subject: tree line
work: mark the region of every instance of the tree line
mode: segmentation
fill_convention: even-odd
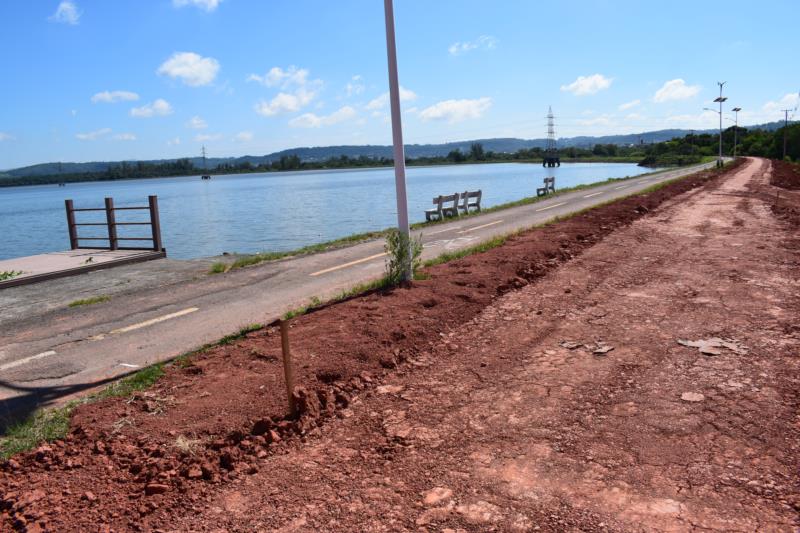
[[[660,167],[694,164],[718,153],[719,134],[692,134],[658,143],[626,145],[596,144],[591,148],[563,147],[556,150],[562,161],[603,161],[636,162],[643,166]],[[195,166],[189,158],[164,163],[124,162],[113,165],[102,171],[0,178],[0,186],[10,186],[99,181],[192,175],[207,171]],[[735,138],[737,143],[737,154],[779,159],[783,157],[784,131],[786,135],[787,159],[800,162],[800,122],[772,131],[732,127],[722,131],[723,155],[732,155]],[[285,155],[274,161],[257,164],[247,161],[239,163],[221,163],[208,173],[220,174],[379,167],[393,166],[392,158],[352,157],[343,155],[320,161],[302,161],[298,155]],[[444,156],[410,158],[405,161],[410,166],[504,162],[541,162],[546,151],[538,146],[509,153],[485,150],[481,143],[472,143],[467,151],[453,150]]]

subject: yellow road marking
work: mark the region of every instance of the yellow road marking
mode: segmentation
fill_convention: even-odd
[[[503,222],[503,220],[498,220],[496,221],[464,230],[457,232],[460,234],[467,233],[476,230],[488,227],[493,225],[498,224]]]
[[[536,210],[536,212],[544,211],[547,210],[564,205],[568,202],[563,202],[561,203],[555,204],[550,206],[539,209]]]
[[[361,259],[353,261],[333,267],[318,271],[310,274],[310,276],[316,276],[320,275],[334,271],[365,262],[387,255],[385,252],[383,253],[377,254]]]
[[[197,307],[193,307],[144,321],[111,331],[110,334],[117,334],[124,333],[150,326],[170,319],[175,318],[189,314],[199,310]]]

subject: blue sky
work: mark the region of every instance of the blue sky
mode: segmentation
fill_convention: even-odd
[[[203,144],[213,156],[262,154],[290,147],[341,144],[390,144],[391,136],[386,100],[387,82],[383,3],[379,0],[35,0],[4,0],[0,5],[0,63],[3,68],[0,119],[0,169],[48,161],[148,159],[198,155]],[[406,143],[427,143],[502,136],[530,138],[545,136],[547,105],[553,105],[559,136],[629,133],[666,128],[713,128],[718,115],[704,110],[718,94],[717,81],[725,81],[729,104],[741,106],[740,125],[782,119],[780,109],[797,107],[800,76],[797,66],[796,31],[800,6],[797,0],[670,2],[592,0],[542,3],[524,0],[395,0],[400,81],[403,87],[404,129]]]

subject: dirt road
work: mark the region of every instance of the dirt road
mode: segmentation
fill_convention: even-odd
[[[183,528],[217,525],[242,530],[280,526],[301,530],[396,530],[420,527],[480,530],[580,529],[766,531],[791,531],[796,525],[798,447],[797,414],[798,338],[785,333],[797,319],[797,272],[791,272],[782,243],[783,231],[763,203],[747,197],[749,183],[764,180],[767,162],[754,161],[714,190],[702,190],[617,233],[553,275],[500,299],[471,324],[452,333],[440,354],[418,361],[425,367],[396,378],[353,409],[352,417],[329,426],[307,446],[274,459],[266,470],[219,494],[199,518],[191,511],[174,525]],[[729,337],[738,347],[710,356],[676,341]],[[592,344],[602,341],[615,349],[602,355],[560,346],[564,340]]]
[[[369,376],[356,383],[338,416],[286,443],[272,437],[271,452],[254,455],[261,437],[238,436],[238,451],[220,456],[227,474],[207,476],[210,481],[176,485],[180,494],[172,495],[166,481],[145,493],[84,495],[89,479],[112,492],[102,473],[122,483],[127,474],[114,470],[125,445],[147,447],[141,430],[160,414],[153,411],[136,419],[137,433],[94,448],[96,460],[81,459],[95,473],[64,469],[48,448],[5,470],[6,509],[31,512],[24,524],[77,524],[88,517],[126,529],[159,527],[166,531],[695,531],[795,531],[799,523],[798,365],[798,254],[796,229],[770,211],[769,161],[750,160],[735,173],[672,199],[626,227],[613,232],[562,266],[491,301],[467,323],[455,326],[429,347],[416,351],[377,386]],[[122,402],[82,413],[79,431],[126,419]],[[152,404],[169,391],[179,399],[163,408],[186,412],[178,381],[172,379],[149,400]],[[480,254],[447,265],[465,277],[487,266]],[[172,415],[173,428],[180,433],[187,421]],[[66,487],[62,496],[52,497],[54,481]],[[235,373],[233,352],[225,352],[231,373]],[[373,299],[351,304],[379,309]],[[255,340],[238,346],[239,353],[254,348]],[[155,447],[149,465],[165,454]],[[506,258],[523,243],[509,243]],[[46,466],[25,472],[37,459]]]

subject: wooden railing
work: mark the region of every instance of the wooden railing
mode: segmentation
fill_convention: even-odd
[[[148,196],[148,206],[120,207],[115,207],[113,198],[105,198],[105,208],[75,208],[71,199],[65,200],[66,213],[71,249],[76,249],[80,248],[118,250],[151,250],[160,252],[164,251],[161,236],[157,196]],[[149,222],[116,222],[116,211],[137,211],[149,210]],[[151,237],[135,237],[119,236],[117,230],[121,226],[150,226]],[[81,237],[77,231],[80,226],[91,227],[105,226],[107,230],[107,237]],[[106,222],[76,222],[76,214],[80,212],[105,212]],[[151,241],[151,247],[135,246],[121,246],[120,241]],[[81,246],[83,241],[107,241],[109,246]]]

